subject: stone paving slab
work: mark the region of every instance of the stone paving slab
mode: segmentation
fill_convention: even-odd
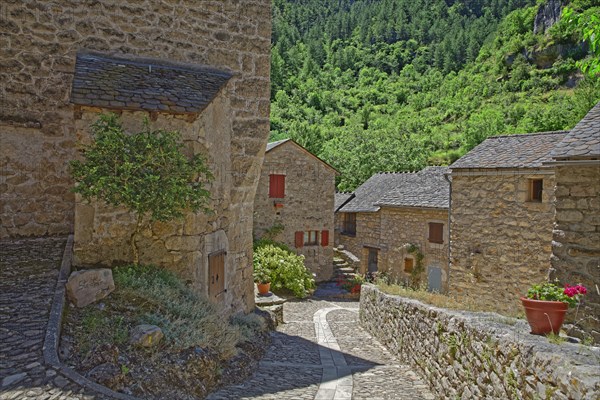
[[[45,334],[67,237],[52,237],[50,238],[34,238],[0,241],[0,400],[18,399],[31,400],[44,400],[51,399],[62,400],[105,399],[106,397],[83,388],[71,380],[58,370],[44,364],[43,347]]]

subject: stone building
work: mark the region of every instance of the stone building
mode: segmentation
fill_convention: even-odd
[[[600,286],[600,102],[555,146],[551,153],[552,161],[548,164],[555,168],[555,202],[556,208],[552,247],[551,270],[550,278],[558,278],[561,282],[571,284],[582,284],[589,289],[584,299],[583,307],[576,317],[577,323],[593,336],[595,342],[600,344],[600,294],[598,290]],[[575,315],[570,315],[571,322],[575,319]]]
[[[267,144],[261,175],[254,202],[254,233],[256,237],[262,237],[267,233],[274,235],[274,239],[286,244],[300,254],[304,255],[306,267],[315,274],[317,281],[330,280],[333,272],[333,242],[334,220],[333,214],[336,170],[292,140],[287,139]]]
[[[430,290],[445,291],[447,286],[448,218],[449,184],[444,175],[448,169],[443,167],[429,167],[417,173],[382,173],[374,175],[354,192],[354,197],[338,210],[339,235],[335,240],[361,260],[361,272],[386,272],[394,279],[417,285],[427,285]],[[419,252],[423,258],[417,262]]]
[[[529,286],[546,280],[549,271],[554,214],[554,191],[555,179],[554,168],[543,164],[551,160],[550,151],[566,136],[566,132],[547,132],[533,134],[490,137],[450,166],[452,180],[450,210],[450,268],[449,291],[453,296],[469,299],[489,308],[504,312],[511,311],[520,306],[519,297],[525,294]]]
[[[143,117],[149,117],[152,127],[181,131],[188,154],[203,153],[215,178],[211,188],[213,215],[188,215],[185,220],[172,224],[154,224],[141,240],[141,261],[164,265],[175,270],[195,287],[228,309],[249,311],[253,306],[253,289],[251,273],[253,201],[269,129],[270,1],[265,0],[153,2],[124,1],[83,2],[59,0],[51,2],[28,1],[3,3],[1,16],[3,32],[0,77],[3,83],[0,99],[0,142],[1,172],[0,237],[75,233],[75,259],[80,265],[109,264],[132,260],[125,243],[132,219],[120,210],[110,210],[100,205],[89,206],[76,201],[70,190],[73,184],[68,172],[68,161],[77,157],[78,142],[89,140],[88,126],[101,112],[117,111],[127,129],[137,129]],[[223,286],[209,288],[209,264],[216,269],[223,268]]]

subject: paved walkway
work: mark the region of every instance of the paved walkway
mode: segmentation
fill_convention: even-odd
[[[324,300],[307,300],[300,302],[285,303],[284,313],[285,323],[272,333],[272,343],[255,374],[244,384],[225,388],[209,397],[213,400],[254,399],[370,399],[434,399],[426,386],[409,367],[402,365],[371,337],[358,326],[358,302],[332,302]],[[18,399],[35,400],[61,400],[106,399],[101,395],[81,387],[60,371],[45,365],[42,350],[53,297],[65,244],[66,237],[0,241],[0,400]]]
[[[53,400],[102,399],[103,397],[87,392],[57,370],[44,365],[42,349],[59,270],[67,238],[44,238],[42,239],[4,240],[0,242],[0,400],[17,399]]]
[[[272,335],[272,343],[255,374],[243,384],[225,388],[209,396],[209,400],[251,399],[272,400],[305,399],[333,399],[375,400],[384,399],[435,399],[432,394],[420,378],[407,366],[401,364],[382,346],[358,325],[358,302],[332,302],[325,300],[307,300],[302,302],[285,303],[284,308],[284,322]]]

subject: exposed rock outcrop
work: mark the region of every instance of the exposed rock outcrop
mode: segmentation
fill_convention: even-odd
[[[553,25],[560,19],[563,4],[563,0],[548,0],[546,3],[539,6],[537,14],[534,21],[534,34],[543,34]]]

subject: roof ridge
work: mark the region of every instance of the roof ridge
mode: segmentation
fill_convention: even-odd
[[[571,131],[569,130],[563,130],[559,131],[551,131],[539,132],[527,133],[511,134],[507,134],[494,136],[490,136],[485,139],[489,139],[504,138],[509,137],[530,136],[540,136],[544,135],[563,134],[567,134]]]

